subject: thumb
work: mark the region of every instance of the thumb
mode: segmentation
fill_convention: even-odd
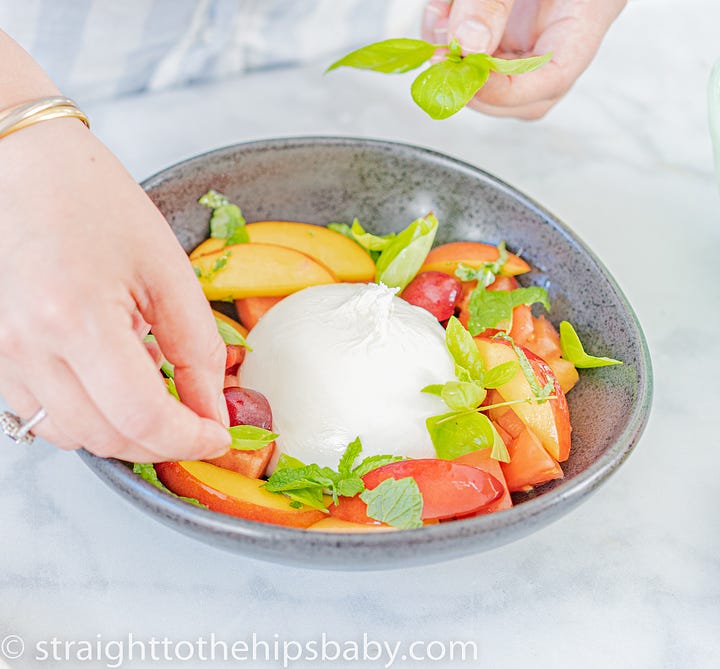
[[[504,33],[515,0],[455,0],[452,5],[448,25],[448,33],[450,38],[456,38],[462,47],[464,53],[486,53],[491,54],[496,51]]]

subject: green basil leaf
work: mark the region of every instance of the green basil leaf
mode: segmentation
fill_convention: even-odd
[[[466,58],[459,61],[447,60],[437,63],[420,73],[411,86],[411,93],[414,100],[430,117],[436,120],[448,118],[465,107],[475,94],[487,81],[489,74],[489,66],[481,61],[470,61]]]
[[[378,259],[376,269],[376,281],[392,288],[404,289],[415,276],[425,260],[432,246],[438,226],[438,222],[435,216],[431,213],[425,217],[417,219],[404,230],[391,240]]]
[[[417,68],[430,59],[435,52],[436,46],[421,40],[405,38],[396,38],[378,42],[365,46],[346,55],[329,66],[325,72],[329,72],[340,67],[348,67],[372,70],[385,73],[403,73]]]
[[[225,239],[227,245],[250,242],[249,236],[245,227],[246,222],[238,206],[230,202],[226,196],[213,190],[212,189],[198,199],[198,203],[213,209],[210,221],[210,234],[211,238]]]
[[[552,59],[553,53],[550,52],[543,55],[517,59],[504,59],[486,56],[486,61],[490,69],[499,73],[507,75],[514,75],[527,73],[536,70],[544,65]],[[474,58],[474,56],[470,56],[467,58]]]
[[[478,408],[485,398],[486,394],[484,389],[476,383],[472,382],[454,381],[449,381],[442,386],[441,397],[447,406],[452,410],[465,410]]]
[[[329,511],[324,499],[322,487],[310,487],[305,489],[291,490],[281,493],[294,501],[290,504],[295,508],[299,508],[303,505],[311,507],[329,514]]]
[[[361,477],[373,470],[388,464],[406,459],[402,456],[388,455],[372,455],[374,456],[369,456],[362,460],[359,465],[354,468],[353,473],[356,477]]]
[[[432,384],[423,388],[420,392],[431,394],[440,397],[442,393],[444,386],[443,384]]]
[[[423,525],[422,519],[423,499],[417,484],[412,477],[398,479],[389,478],[381,482],[378,486],[371,490],[366,490],[359,496],[367,505],[367,515],[374,519],[385,523],[399,529],[408,529],[417,528]]]
[[[258,450],[262,448],[275,440],[279,435],[263,428],[251,425],[239,425],[228,428],[232,441],[230,448],[236,450]]]
[[[219,333],[225,344],[232,345],[238,345],[243,347],[250,351],[253,349],[247,344],[247,342],[240,332],[228,323],[215,316],[216,325]]]
[[[152,463],[133,463],[133,472],[155,487],[183,501],[199,507],[207,509],[208,507],[200,502],[196,499],[192,498],[178,496],[166,487],[159,479],[156,471]]]
[[[481,380],[484,370],[484,365],[476,344],[471,334],[464,327],[456,317],[452,316],[449,320],[446,330],[446,347],[456,363],[456,374],[460,380]],[[461,375],[463,371],[471,378],[465,378]]]
[[[353,471],[353,466],[356,460],[362,452],[362,446],[360,438],[356,437],[347,447],[340,459],[338,465],[338,472],[340,476],[351,476]]]
[[[491,448],[495,442],[495,436],[491,422],[485,414],[477,412],[457,411],[431,417],[426,420],[426,425],[438,457],[444,459],[454,459],[471,452],[485,448]]]
[[[622,361],[617,360],[607,357],[598,357],[587,354],[573,326],[568,321],[562,321],[559,328],[560,334],[560,341],[563,358],[574,364],[578,368],[594,368],[598,367],[622,364]]]
[[[346,497],[353,497],[362,492],[365,488],[363,480],[357,476],[352,475],[347,478],[343,478],[338,481],[335,487],[337,494]]]
[[[536,286],[515,289],[511,291],[501,290],[487,290],[479,285],[471,294],[468,307],[470,316],[468,324],[468,329],[472,335],[477,335],[489,328],[495,328],[507,321],[509,330],[512,323],[512,312],[513,308],[522,304],[531,305],[539,301],[549,310],[550,305],[546,289]]]
[[[519,369],[519,363],[512,360],[496,366],[486,371],[483,380],[483,384],[485,388],[493,389],[499,387],[513,379]]]
[[[395,235],[394,233],[386,235],[380,236],[367,232],[363,229],[356,217],[350,229],[350,233],[353,239],[364,248],[369,251],[383,251],[391,242]]]

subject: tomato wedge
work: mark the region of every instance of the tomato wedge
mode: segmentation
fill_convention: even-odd
[[[478,512],[501,497],[505,491],[503,484],[490,474],[476,467],[442,459],[416,459],[396,462],[378,468],[366,474],[363,479],[367,489],[373,489],[386,479],[400,479],[410,477],[414,479],[423,497],[422,520],[441,520],[470,515]],[[367,516],[367,504],[357,496],[352,498],[341,497],[338,504],[330,506],[330,514],[335,517],[354,522],[375,524],[379,522]]]

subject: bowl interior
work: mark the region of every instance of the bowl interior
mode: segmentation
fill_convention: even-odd
[[[209,153],[169,168],[143,184],[188,251],[208,236],[208,211],[195,201],[211,187],[224,193],[240,205],[247,220],[296,220],[324,225],[331,221],[350,222],[356,217],[372,232],[399,231],[415,218],[433,210],[440,222],[436,244],[460,239],[496,243],[504,239],[511,250],[521,253],[534,269],[521,282],[547,286],[552,306],[551,321],[571,320],[590,351],[624,360],[624,366],[581,371],[581,381],[568,397],[573,427],[573,445],[570,459],[563,466],[565,478],[542,486],[533,493],[515,498],[521,504],[489,521],[487,516],[423,529],[432,548],[421,562],[464,553],[506,541],[535,529],[577,503],[623,460],[644,427],[651,398],[651,374],[647,349],[640,327],[627,301],[604,267],[573,233],[533,201],[497,179],[473,167],[424,149],[391,143],[337,138],[308,138],[251,143]],[[401,532],[368,538],[363,545],[385,563],[406,552],[399,549]],[[226,524],[223,530],[237,536],[224,546],[242,551],[249,531],[241,520],[239,525]],[[333,537],[339,553],[327,552],[319,566],[337,566],[332,561],[342,555],[344,537]],[[105,479],[123,475],[117,470],[110,475],[107,464],[90,457],[88,461]],[[299,562],[287,553],[271,552],[262,557]],[[258,531],[278,532],[284,530],[260,524],[250,532],[256,537]],[[132,498],[136,482],[125,481],[126,495]],[[172,513],[188,515],[182,507],[172,506]],[[317,535],[297,542],[318,543]],[[292,531],[297,538],[309,533]]]

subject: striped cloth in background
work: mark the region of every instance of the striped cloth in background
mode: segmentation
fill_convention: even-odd
[[[287,66],[324,58],[328,60],[344,51],[392,36],[418,36],[424,0],[22,0],[0,0],[0,27],[22,45],[46,70],[64,93],[82,102],[179,86],[226,77],[262,68]]]

